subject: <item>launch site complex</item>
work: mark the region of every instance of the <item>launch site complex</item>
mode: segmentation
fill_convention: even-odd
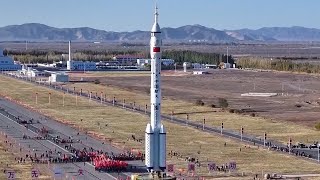
[[[163,45],[157,5],[154,14],[154,23],[150,31],[149,58],[136,56],[116,55],[111,63],[75,60],[72,56],[72,42],[68,40],[68,54],[62,54],[63,60],[55,63],[21,64],[0,50],[0,167],[3,172],[0,179],[83,179],[87,180],[124,179],[140,180],[163,179],[305,179],[320,179],[320,146],[319,142],[320,132],[314,126],[319,116],[320,97],[318,92],[320,85],[319,76],[306,73],[281,72],[269,69],[241,68],[232,60],[227,47],[226,61],[218,65],[209,63],[185,62],[178,67],[174,59],[162,58]],[[175,67],[169,70],[161,70],[167,66]]]

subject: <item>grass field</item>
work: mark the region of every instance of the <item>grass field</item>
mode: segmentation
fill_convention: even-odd
[[[132,133],[138,138],[144,138],[145,127],[149,119],[148,117],[132,112],[109,106],[102,106],[98,103],[94,102],[90,102],[86,99],[79,98],[77,107],[75,103],[77,99],[73,95],[65,95],[65,107],[62,106],[63,93],[52,91],[42,87],[38,87],[27,83],[0,76],[0,83],[7,86],[0,86],[0,93],[4,94],[38,109],[44,113],[51,116],[83,128],[84,130],[94,132],[102,135],[106,138],[110,139],[119,146],[129,149],[132,148],[143,149],[144,144],[130,140]],[[232,161],[236,161],[238,166],[238,172],[254,173],[261,174],[261,172],[292,173],[319,173],[319,166],[312,162],[307,161],[265,150],[239,143],[229,139],[201,132],[194,129],[188,128],[165,122],[168,134],[168,141],[167,145],[168,151],[176,151],[184,157],[190,156],[197,158],[201,161],[213,161],[219,165]],[[187,164],[184,160],[176,157],[168,157],[168,162],[176,164],[178,168],[185,168]],[[208,174],[204,167],[198,170],[198,174]],[[52,93],[51,100],[51,104],[48,103],[48,92]],[[38,104],[35,103],[35,92],[38,92]],[[228,145],[224,146],[225,142]]]
[[[241,115],[222,111],[218,108],[213,108],[206,106],[198,106],[193,103],[164,98],[162,104],[162,112],[165,114],[172,114],[173,110],[174,116],[186,119],[187,114],[189,114],[189,120],[196,121],[202,123],[204,118],[206,121],[206,125],[220,126],[223,121],[225,129],[231,129],[239,132],[243,125],[245,133],[252,134],[262,138],[265,131],[270,139],[277,140],[287,144],[289,137],[291,137],[294,143],[300,142],[309,143],[319,140],[320,131],[303,126],[288,122],[284,122],[274,121],[270,119],[266,119],[261,117],[252,117],[248,115]],[[137,108],[140,104],[140,108],[144,108],[147,103],[148,107],[150,103],[149,95],[145,92],[137,92],[127,89],[120,89],[116,87],[106,85],[98,85],[91,83],[75,83],[66,85],[71,89],[75,87],[79,92],[81,88],[85,92],[97,93],[99,97],[101,92],[106,95],[109,100],[114,97],[121,102],[125,99],[127,104],[131,104],[135,103]]]

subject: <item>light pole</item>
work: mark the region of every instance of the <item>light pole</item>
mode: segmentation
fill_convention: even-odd
[[[100,97],[100,101],[102,105],[103,99],[103,92],[101,92]]]
[[[241,125],[241,141],[243,141],[243,137],[244,129]]]
[[[222,121],[221,126],[221,136],[223,134],[224,124]]]
[[[186,126],[188,126],[189,114],[187,114],[186,117]]]
[[[51,93],[49,93],[49,98],[48,96],[49,104],[50,106],[51,102]]]
[[[36,98],[35,96],[36,102],[37,105],[38,103],[38,93],[36,93]]]
[[[265,131],[264,136],[264,148],[266,145],[267,133]]]
[[[203,130],[205,130],[205,123],[206,119],[204,117],[203,122]]]
[[[65,91],[63,94],[63,108],[65,105]]]
[[[289,137],[289,141],[288,146],[289,150],[289,154],[291,154],[291,149],[292,141],[291,137]]]
[[[123,108],[125,108],[125,99],[123,99]]]
[[[79,94],[75,93],[76,99],[76,107],[78,104],[78,95]]]
[[[147,114],[148,105],[146,103],[145,110],[145,114]]]

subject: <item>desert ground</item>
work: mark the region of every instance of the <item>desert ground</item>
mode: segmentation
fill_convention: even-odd
[[[94,102],[82,97],[78,99],[78,104],[74,95],[65,95],[65,106],[62,105],[63,93],[16,80],[9,78],[1,77],[0,82],[8,85],[0,87],[0,93],[5,95],[39,110],[47,115],[56,119],[65,121],[76,125],[76,127],[82,127],[85,131],[98,133],[106,139],[111,139],[114,144],[125,149],[136,148],[142,150],[144,146],[139,142],[130,140],[132,134],[139,138],[143,138],[145,126],[149,118],[143,115],[110,106],[103,106],[98,102]],[[249,175],[258,174],[262,172],[293,173],[318,173],[318,168],[313,162],[274,152],[254,146],[242,143],[224,137],[214,136],[195,129],[164,122],[168,132],[168,151],[175,151],[182,157],[168,156],[168,162],[176,164],[177,168],[181,168],[186,167],[185,157],[196,157],[202,162],[214,161],[219,164],[225,163],[233,160],[237,161],[239,168],[238,173],[244,172]],[[209,174],[204,167],[198,170],[198,174]],[[48,103],[48,93],[52,93],[51,104]],[[35,100],[35,92],[39,93],[38,104]]]
[[[186,73],[170,71],[164,71],[162,74],[162,92],[164,97],[170,99],[187,101],[194,104],[198,99],[204,101],[206,105],[214,104],[218,107],[218,98],[223,98],[227,99],[230,108],[238,109],[248,113],[253,113],[258,116],[271,119],[277,121],[286,121],[313,128],[318,121],[320,110],[320,97],[319,92],[320,84],[319,80],[320,76],[314,75],[279,72],[259,72],[239,70],[211,70],[209,75],[193,75],[191,73]],[[122,74],[121,76],[116,73],[100,73],[72,74],[72,79],[77,80],[81,77],[85,80],[92,81],[99,79],[102,85],[116,87],[130,91],[139,92],[147,95],[150,87],[150,78],[147,72],[131,75],[134,73]],[[277,97],[242,97],[241,94],[250,92],[269,93],[278,93]]]

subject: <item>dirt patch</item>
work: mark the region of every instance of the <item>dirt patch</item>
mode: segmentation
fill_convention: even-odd
[[[201,99],[207,104],[217,104],[218,98],[226,98],[231,108],[238,109],[244,109],[247,111],[255,112],[256,115],[273,119],[289,121],[308,126],[313,128],[320,114],[320,106],[316,103],[306,103],[309,102],[314,102],[319,100],[320,94],[318,96],[320,84],[319,77],[303,74],[268,72],[257,72],[237,70],[212,70],[210,74],[202,75],[193,75],[184,73],[180,71],[177,74],[172,71],[164,71],[162,74],[162,92],[164,97],[188,101],[193,103],[197,100]],[[128,90],[147,94],[150,84],[150,76],[147,75],[143,76],[105,77],[98,78],[103,85],[109,86],[113,86]],[[275,97],[241,97],[241,93],[248,93],[248,92],[271,93],[278,93],[279,95]],[[297,107],[296,104],[301,104],[301,107]],[[88,80],[93,80],[93,78],[88,78]]]

